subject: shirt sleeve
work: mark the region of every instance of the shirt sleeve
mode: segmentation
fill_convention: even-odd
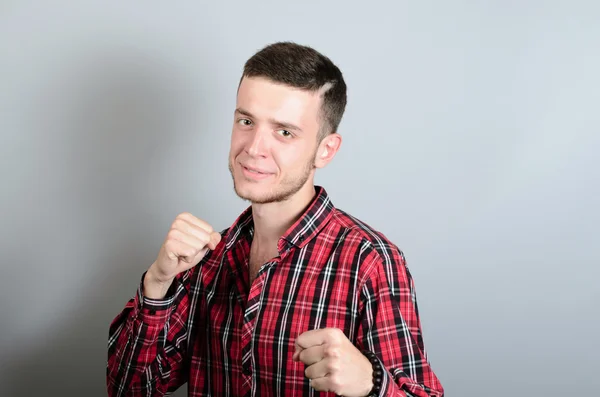
[[[430,366],[425,352],[413,280],[405,264],[405,260],[402,251],[391,249],[382,253],[374,251],[366,271],[366,277],[361,289],[361,321],[357,338],[357,345],[362,349],[373,352],[381,362],[384,369],[382,386],[379,392],[379,396],[397,396],[441,397],[445,394],[442,385]]]
[[[161,396],[178,388],[186,381],[185,360],[187,341],[187,321],[189,313],[189,300],[190,270],[177,276],[171,286],[165,299],[157,300],[143,297],[143,281],[145,272],[136,294],[126,305],[124,309],[111,323],[109,333],[107,371],[107,389],[109,397],[126,396]]]

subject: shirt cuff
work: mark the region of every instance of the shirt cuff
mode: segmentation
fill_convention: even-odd
[[[409,394],[403,391],[398,389],[393,377],[379,357],[374,354],[369,352],[368,355],[369,360],[375,359],[379,363],[379,367],[382,373],[381,376],[381,382],[379,386],[378,390],[373,390],[371,392],[368,396],[375,396],[379,397],[394,396],[396,397],[400,395],[405,396],[409,396]],[[374,384],[374,389],[379,385]],[[362,352],[366,353],[367,351]]]
[[[140,315],[144,322],[153,324],[164,323],[168,318],[175,306],[174,305],[177,287],[179,282],[177,278],[174,279],[166,294],[165,298],[161,299],[153,299],[143,296],[143,284],[146,273],[146,271],[142,276],[140,284],[137,293],[138,308]]]

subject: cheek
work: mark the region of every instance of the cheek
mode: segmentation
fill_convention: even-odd
[[[280,168],[290,170],[298,169],[304,167],[305,163],[312,160],[312,152],[309,159],[308,148],[294,148],[290,147],[283,150],[277,151],[273,156]]]
[[[241,152],[243,150],[245,143],[243,139],[243,135],[235,132],[232,133],[230,144],[230,155],[235,156]]]

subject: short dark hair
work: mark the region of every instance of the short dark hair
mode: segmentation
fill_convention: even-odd
[[[242,78],[247,77],[263,77],[272,81],[313,92],[324,89],[321,111],[321,126],[319,136],[319,141],[328,135],[337,131],[345,109],[347,100],[346,85],[340,70],[330,59],[312,48],[291,42],[278,42],[267,46],[257,52],[245,63]]]

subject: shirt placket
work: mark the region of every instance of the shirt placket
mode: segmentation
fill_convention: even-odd
[[[276,262],[269,262],[262,267],[252,285],[249,294],[245,312],[244,313],[244,321],[242,333],[242,355],[243,387],[246,395],[250,395],[252,388],[254,364],[253,349],[253,342],[252,338],[257,320],[257,316],[260,310],[261,302],[261,296],[267,273],[267,269]]]

